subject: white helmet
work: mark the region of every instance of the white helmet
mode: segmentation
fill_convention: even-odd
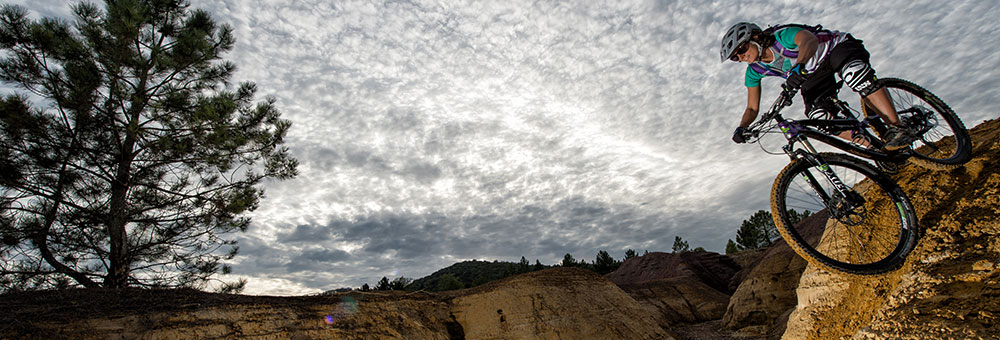
[[[724,62],[731,57],[735,49],[745,42],[748,41],[753,33],[761,31],[760,27],[753,23],[741,22],[731,26],[722,39],[722,41],[720,53],[721,61]]]

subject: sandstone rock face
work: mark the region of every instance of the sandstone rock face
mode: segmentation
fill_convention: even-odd
[[[72,292],[46,292],[37,295],[26,304],[0,303],[0,308],[14,312],[12,327],[0,330],[0,338],[37,339],[342,339],[457,339],[461,329],[448,315],[448,304],[440,298],[420,293],[347,294],[335,296],[293,297],[263,297],[237,296],[178,290],[150,291],[133,290],[123,291],[81,291]],[[28,316],[18,318],[17,314]]]
[[[0,299],[0,325],[0,338],[33,339],[136,339],[372,339],[675,339],[674,334],[658,325],[656,319],[645,311],[642,306],[611,282],[592,272],[574,268],[557,268],[513,277],[472,289],[439,294],[404,292],[351,293],[328,296],[296,297],[260,297],[214,294],[192,291],[97,291],[87,290],[26,293],[22,296],[6,296]]]
[[[770,248],[760,249],[746,250],[731,254],[726,255],[735,261],[741,269],[731,278],[728,288],[728,291],[735,292],[740,284],[746,279],[755,266],[759,264]]]
[[[740,268],[732,259],[727,256],[709,252],[684,252],[678,254],[655,252],[630,259],[624,263],[614,272],[607,275],[608,279],[619,285],[682,277],[692,277],[721,292],[729,292],[729,281]]]
[[[796,306],[796,288],[799,284],[800,277],[806,266],[806,262],[787,245],[783,240],[779,239],[759,259],[736,274],[739,284],[729,302],[722,324],[731,329],[741,329],[749,327],[768,329],[785,327],[780,321],[783,316]],[[821,212],[808,217],[800,223],[798,229],[807,237],[819,237],[823,229],[822,223],[827,218],[827,214]],[[779,334],[782,329],[777,329]]]
[[[974,159],[961,168],[942,172],[929,171],[912,165],[903,169],[895,178],[911,198],[924,232],[919,244],[902,269],[886,275],[870,277],[857,277],[824,272],[809,265],[802,275],[798,289],[798,305],[790,317],[783,339],[995,339],[1000,337],[1000,269],[996,264],[1000,258],[1000,138],[1000,121],[994,120],[982,124],[971,131],[974,145]]]
[[[729,301],[728,288],[729,282],[740,267],[730,258],[720,254],[705,252],[686,252],[678,254],[651,253],[628,260],[617,270],[606,277],[617,284],[648,311],[657,317],[659,324],[668,328],[672,325],[717,320],[723,316]]]
[[[635,284],[628,284],[620,286],[633,298],[652,315],[656,316],[661,327],[668,328],[679,323],[695,323],[720,319],[724,314],[730,297],[723,293],[697,280],[687,277],[647,281]]]
[[[522,275],[480,288],[452,300],[452,312],[458,322],[463,326],[466,339],[674,339],[673,334],[663,330],[652,316],[645,312],[640,305],[612,283],[591,272],[573,268],[562,268]]]

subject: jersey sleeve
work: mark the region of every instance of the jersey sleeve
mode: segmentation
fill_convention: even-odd
[[[797,33],[804,29],[800,27],[788,27],[790,28],[782,29],[775,33],[775,37],[777,41],[783,46],[788,49],[795,49],[799,47],[794,40]]]
[[[765,78],[763,75],[752,68],[748,65],[746,69],[745,76],[745,87],[757,87],[761,85],[761,79]]]

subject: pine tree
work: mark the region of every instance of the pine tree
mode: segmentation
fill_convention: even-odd
[[[531,266],[527,259],[523,256],[522,256],[520,261],[518,265],[518,273],[525,273],[531,271]]]
[[[626,261],[630,259],[638,256],[638,255],[636,251],[632,249],[629,249],[625,251],[625,254],[624,261]]]
[[[619,267],[620,263],[614,260],[607,251],[601,250],[596,257],[594,264],[594,270],[599,274],[607,274],[612,272]]]
[[[764,210],[759,210],[752,215],[749,219],[742,222],[741,226],[737,232],[736,242],[742,249],[759,249],[769,247],[773,242],[772,240],[779,236],[769,212]]]
[[[570,267],[577,266],[578,264],[575,259],[571,254],[567,253],[568,254],[565,254],[564,258],[561,264],[564,267]]]
[[[689,251],[689,246],[688,242],[683,240],[680,236],[676,236],[675,239],[672,249],[674,253],[680,253]]]
[[[759,249],[769,247],[780,237],[771,214],[765,210],[759,210],[752,215],[748,220],[744,220],[737,232],[736,244],[739,250],[750,249]],[[788,210],[789,219],[792,225],[796,225],[802,220],[811,215],[811,211],[805,211],[801,213],[794,210]]]
[[[74,22],[47,18],[33,21],[21,7],[4,5],[0,13],[0,80],[24,92],[1,99],[0,203],[13,209],[3,212],[0,281],[13,282],[8,288],[79,286],[89,287],[172,286],[203,287],[214,274],[231,272],[224,261],[237,255],[236,241],[223,237],[226,233],[246,231],[250,221],[248,213],[256,209],[264,192],[260,187],[265,179],[288,179],[295,176],[297,163],[281,145],[291,123],[281,119],[272,99],[255,103],[256,86],[248,81],[233,89],[228,84],[237,66],[220,58],[235,45],[231,26],[218,24],[203,10],[191,10],[184,0],[106,1],[103,9],[86,1],[73,6]]]
[[[411,284],[413,280],[405,277],[399,277],[389,282],[389,288],[392,290],[404,290]]]
[[[742,250],[732,239],[729,239],[727,244],[726,247],[725,251],[727,255],[736,253]]]

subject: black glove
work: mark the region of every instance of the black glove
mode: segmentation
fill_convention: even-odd
[[[746,143],[745,128],[746,127],[737,127],[734,132],[732,138],[734,142],[739,144]]]
[[[805,68],[805,65],[800,63],[801,64],[797,64],[790,70],[785,84],[789,87],[796,90],[799,89],[808,77],[809,74]]]

